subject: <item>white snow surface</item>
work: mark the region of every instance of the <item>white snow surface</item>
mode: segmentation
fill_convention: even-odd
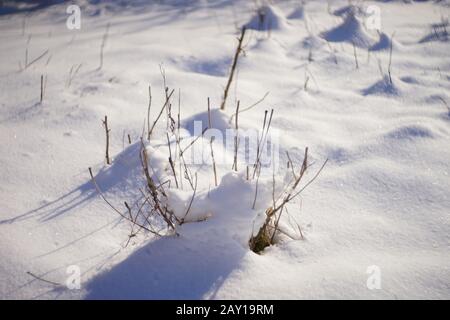
[[[133,1],[72,1],[81,7],[81,30],[66,29],[67,2],[33,9],[6,1],[0,14],[0,299],[301,299],[450,299],[450,108],[450,47],[445,28],[450,11],[448,2],[364,1],[361,11],[368,5],[380,6],[382,30],[366,30],[363,15],[349,16],[345,1],[313,1],[271,1],[263,5],[272,22],[259,28],[257,9],[253,1]],[[119,207],[137,195],[144,181],[138,153],[143,124],[147,114],[148,86],[152,85],[151,119],[155,119],[164,101],[163,84],[159,66],[165,69],[167,86],[174,89],[174,110],[181,91],[181,116],[184,138],[193,140],[192,120],[207,122],[206,99],[210,96],[214,128],[226,131],[237,99],[245,109],[269,93],[263,101],[238,117],[241,129],[261,128],[264,110],[274,109],[272,128],[280,133],[279,147],[280,167],[275,184],[280,188],[285,177],[286,150],[299,168],[307,145],[310,151],[311,177],[325,159],[329,161],[317,179],[289,207],[289,215],[301,225],[305,239],[284,238],[258,255],[249,250],[246,242],[272,201],[272,178],[260,178],[257,205],[252,209],[256,183],[246,180],[244,167],[234,174],[229,166],[218,165],[219,185],[215,187],[210,165],[197,167],[199,186],[186,222],[178,230],[179,236],[156,237],[142,233],[128,241],[129,223],[123,220],[99,197],[89,177],[88,167],[92,167],[98,183],[107,198]],[[164,120],[147,146],[155,176],[170,178]],[[241,26],[248,24],[244,55],[240,59],[225,112],[218,110]],[[193,194],[184,181],[184,189],[168,188],[168,198],[177,216],[182,216]],[[104,163],[105,136],[101,121],[106,114],[111,130],[111,167]],[[81,289],[67,289],[68,267],[75,265],[81,269]],[[381,289],[369,289],[367,285],[369,266],[380,267]],[[102,38],[109,23],[102,70],[98,70]],[[39,103],[41,74],[47,78],[43,103]],[[215,144],[216,156],[233,157],[224,147]],[[27,52],[29,63],[45,52],[44,56],[21,71]],[[62,285],[57,286],[37,279],[28,273]],[[391,78],[387,73],[392,42]],[[81,65],[68,85],[70,72]],[[355,67],[355,49],[359,67]],[[127,133],[133,142],[128,146]]]

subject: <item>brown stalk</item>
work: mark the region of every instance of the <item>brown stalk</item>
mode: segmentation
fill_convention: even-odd
[[[148,134],[148,139],[150,139],[152,133],[163,112],[166,108],[172,95],[174,91],[173,88],[172,90],[168,96],[167,96],[164,104],[161,110],[156,119],[153,123],[151,128],[149,129]]]
[[[234,147],[234,160],[232,168],[233,169],[236,171],[238,171],[237,164],[238,144],[238,128],[239,130],[238,123],[238,118],[240,102],[239,100],[237,103],[235,115],[235,128]]]
[[[175,182],[177,188],[179,188],[178,181],[177,182],[177,177],[175,169],[175,165],[173,160],[172,158],[171,145],[168,133],[166,133],[167,137],[168,146],[169,150],[169,163],[171,167],[173,174]]]
[[[106,139],[106,149],[105,154],[106,162],[108,165],[112,162],[110,162],[109,151],[109,136],[110,130],[108,127],[107,117],[105,114],[105,117],[103,121],[102,122],[105,129]]]
[[[244,26],[241,30],[241,34],[239,39],[238,37],[238,44],[233,60],[230,72],[226,86],[224,92],[223,98],[220,109],[223,110],[225,109],[226,101],[228,96],[228,92],[231,85],[236,68],[239,56],[242,50],[242,43],[245,35],[246,29]]]

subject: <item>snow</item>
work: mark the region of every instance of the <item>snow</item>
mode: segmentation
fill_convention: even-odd
[[[348,6],[348,1],[321,1],[271,1],[258,8],[251,1],[132,1],[76,1],[82,12],[81,30],[66,29],[67,3],[57,1],[52,5],[33,5],[6,1],[0,12],[0,204],[0,299],[133,299],[272,299],[335,298],[404,299],[408,298],[449,299],[450,295],[450,176],[449,44],[447,34],[449,9],[448,2],[365,1],[363,6]],[[211,127],[224,135],[235,127],[232,117],[238,99],[242,110],[265,97],[260,103],[239,115],[240,136],[246,130],[261,130],[265,110],[275,109],[270,129],[277,134],[276,153],[279,157],[275,180],[277,193],[289,177],[287,150],[298,171],[307,145],[311,164],[306,182],[327,158],[328,163],[315,181],[288,206],[289,213],[282,217],[280,226],[290,234],[257,255],[248,248],[248,241],[262,223],[266,209],[272,205],[272,170],[267,167],[258,183],[257,203],[253,209],[256,181],[246,179],[245,150],[238,150],[238,172],[232,172],[233,149],[217,140],[213,143],[219,182],[215,185],[209,150],[210,135],[201,136],[189,150],[189,156],[203,161],[192,165],[198,184],[195,194],[186,181],[177,190],[168,161],[165,113],[146,146],[153,175],[161,181],[172,180],[166,199],[177,218],[187,217],[176,233],[158,237],[142,232],[129,240],[130,223],[120,217],[101,199],[89,177],[90,166],[105,197],[121,210],[125,200],[133,206],[145,182],[139,156],[148,103],[148,85],[152,88],[151,122],[155,119],[165,100],[161,70],[165,71],[167,87],[174,90],[171,109],[177,113],[180,92],[181,134],[184,148],[196,138],[195,120],[202,129],[209,127],[207,97],[211,102]],[[242,25],[249,27],[225,111],[218,110],[236,45],[236,38]],[[364,23],[366,5],[380,6],[382,25],[381,31],[367,29]],[[81,268],[81,289],[66,288],[68,265]],[[101,121],[106,114],[111,132],[111,166],[104,163],[105,133]],[[378,266],[381,273],[381,289],[367,288],[369,266]],[[103,68],[99,70],[101,41],[109,22]],[[41,74],[47,79],[43,103],[39,103]],[[45,55],[24,70],[26,50],[28,62]],[[258,9],[263,10],[267,19],[259,23]],[[37,279],[26,272],[61,285],[56,286]],[[387,74],[392,43],[391,77]],[[297,234],[296,221],[300,225],[304,239]],[[80,66],[68,85],[69,73]],[[360,66],[355,66],[354,49]]]

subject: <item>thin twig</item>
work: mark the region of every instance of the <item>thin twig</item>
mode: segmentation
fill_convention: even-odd
[[[214,155],[213,146],[214,137],[211,137],[210,144],[211,155],[213,168],[214,178],[216,188],[218,186],[217,175],[216,164]]]
[[[107,117],[105,114],[105,117],[103,121],[102,122],[105,129],[106,139],[106,149],[105,154],[106,162],[109,166],[110,162],[109,151],[109,136],[110,130],[108,127]]]
[[[353,51],[355,60],[356,69],[359,69],[358,59],[357,56],[356,47],[354,42],[352,42],[353,47]]]
[[[164,104],[162,108],[155,121],[154,121],[152,126],[148,132],[148,137],[150,138],[153,131],[163,112],[167,106],[172,95],[174,91],[174,89],[172,89],[172,90],[169,95],[168,95]]]
[[[245,108],[241,109],[240,108],[239,114],[243,114],[242,113],[249,110],[253,108],[265,100],[265,99],[269,94],[270,93],[269,91],[265,93],[264,96],[257,101],[251,105]],[[232,114],[230,118],[230,124],[233,121],[235,114]]]
[[[208,130],[208,128],[204,128],[201,134],[202,135],[199,135],[192,140],[180,153],[180,155],[184,155],[184,154],[187,150],[188,149],[201,137],[205,134],[204,133]]]
[[[392,59],[393,45],[393,37],[394,39],[395,32],[394,32],[391,37],[390,46],[389,58],[388,69],[388,73],[390,84],[392,85],[393,81],[392,83],[391,70]]]
[[[173,174],[175,182],[177,188],[179,188],[178,181],[177,182],[177,177],[175,169],[175,165],[173,160],[172,158],[171,145],[168,133],[166,133],[167,137],[168,146],[169,150],[169,163],[171,167]]]
[[[238,132],[239,128],[238,123],[238,118],[240,102],[239,100],[237,103],[235,115],[235,128],[234,147],[234,158],[233,165],[232,169],[233,169],[238,172],[237,163],[238,145],[239,141]]]
[[[110,27],[110,23],[108,23],[106,27],[105,33],[104,34],[102,38],[102,41],[100,49],[100,62],[99,66],[97,70],[101,70],[103,66],[103,62],[104,58],[103,59],[104,53],[104,47],[105,47],[108,36],[109,29]]]
[[[121,212],[108,201],[100,189],[93,175],[92,170],[89,166],[89,172],[91,177],[91,181],[92,181],[96,190],[104,201],[117,213],[123,218],[131,222],[136,224],[138,226],[147,231],[157,235],[159,236],[159,234],[158,234],[146,227],[132,220],[127,216]]]
[[[197,177],[197,173],[195,173],[195,184],[192,197],[191,198],[191,199],[185,214],[183,218],[181,219],[180,224],[181,225],[183,224],[188,214],[189,213],[193,202],[197,191],[197,184],[198,180]]]
[[[245,25],[241,30],[241,35],[239,39],[238,37],[238,46],[235,52],[229,76],[224,92],[223,98],[220,109],[223,110],[225,109],[226,101],[228,96],[228,92],[231,85],[236,68],[239,56],[242,50],[242,44],[245,34],[246,30]]]
[[[149,100],[147,112],[147,127],[148,131],[147,140],[150,140],[150,113],[152,101],[151,87],[149,84]]]
[[[26,272],[26,273],[36,279],[52,285],[57,286],[63,286],[59,283],[55,282],[44,279],[41,277],[40,277],[29,271]]]

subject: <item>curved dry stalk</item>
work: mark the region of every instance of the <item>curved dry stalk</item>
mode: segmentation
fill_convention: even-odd
[[[197,173],[195,173],[195,185],[192,197],[191,198],[191,199],[185,214],[183,218],[181,219],[180,224],[181,226],[184,223],[187,216],[190,211],[191,207],[195,197],[197,190],[197,183],[198,181],[197,177]]]
[[[117,213],[123,218],[135,224],[145,230],[159,236],[159,234],[158,234],[146,227],[141,224],[137,223],[124,214],[111,204],[106,198],[100,189],[93,175],[92,170],[89,166],[89,172],[91,177],[91,181],[92,181],[94,185],[96,190],[104,201]]]

